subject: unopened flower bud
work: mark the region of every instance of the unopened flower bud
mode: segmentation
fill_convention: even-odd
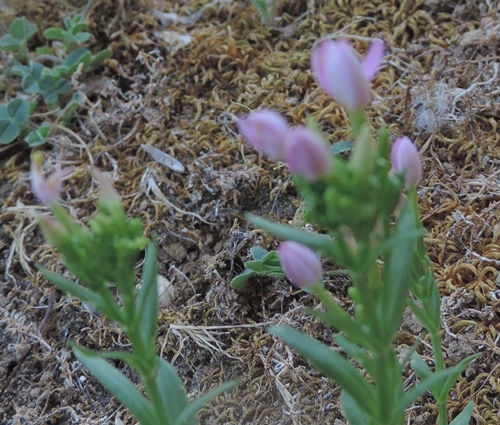
[[[238,120],[237,125],[238,130],[249,144],[260,151],[265,155],[273,159],[283,161],[285,160],[285,141],[289,131],[288,125],[284,117],[276,111],[266,109],[262,109]]]
[[[49,207],[59,202],[59,194],[62,188],[62,181],[66,178],[73,172],[73,167],[61,169],[60,165],[57,165],[54,173],[47,178],[43,174],[41,166],[43,159],[42,155],[39,151],[33,154],[31,166],[31,189],[33,194],[44,204]]]
[[[314,77],[321,88],[349,111],[354,111],[370,104],[372,100],[370,82],[376,74],[382,60],[384,49],[383,42],[377,38],[369,48],[363,61],[359,60],[354,50],[347,41],[341,41],[325,40],[319,43],[313,50],[311,56],[311,67]]]
[[[302,288],[306,288],[314,285],[320,282],[322,274],[322,268],[320,260],[310,248],[296,242],[291,241],[287,241],[280,244],[277,250],[281,266],[285,274],[293,284]]]
[[[391,154],[391,161],[393,170],[397,173],[404,173],[405,185],[408,186],[413,186],[418,184],[422,177],[423,173],[423,169],[420,155],[416,147],[408,137],[402,136],[395,141],[392,147]]]
[[[305,126],[300,126],[291,129],[287,142],[287,153],[286,157],[290,170],[294,173],[303,176],[309,180],[315,180],[329,173],[332,163],[331,153],[326,143],[319,134]]]

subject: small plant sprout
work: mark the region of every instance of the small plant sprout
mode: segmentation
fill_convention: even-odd
[[[0,38],[0,50],[13,53],[14,58],[5,75],[15,83],[15,77],[20,77],[23,95],[10,101],[7,105],[0,105],[0,143],[7,144],[21,136],[32,147],[44,144],[53,127],[49,122],[52,118],[63,125],[68,125],[71,118],[84,101],[84,94],[77,92],[67,96],[73,90],[71,79],[79,68],[82,73],[90,71],[103,63],[112,53],[108,48],[94,55],[87,49],[79,46],[90,38],[89,32],[82,32],[88,27],[80,14],[73,19],[65,17],[66,30],[59,28],[50,28],[45,31],[46,38],[50,39],[63,40],[64,50],[61,62],[52,67],[47,67],[34,59],[34,54],[27,49],[27,41],[38,29],[24,17],[14,20],[9,28],[9,33]],[[31,116],[42,112],[47,119],[43,122]],[[62,47],[42,48],[44,52],[49,53]]]
[[[3,35],[0,39],[0,49],[7,52],[12,52],[19,61],[26,63],[29,59],[29,52],[27,46],[28,40],[37,32],[37,26],[34,24],[29,22],[25,17],[21,17],[14,20],[10,26],[8,34]]]
[[[83,20],[83,15],[79,14],[72,19],[69,17],[65,17],[64,20],[65,29],[54,27],[49,28],[43,33],[46,39],[60,40],[63,41],[64,47],[64,51],[67,53],[73,48],[82,44],[90,38],[91,34],[85,31],[88,26]]]
[[[383,53],[383,43],[378,39],[372,43],[362,63],[348,42],[324,40],[313,49],[311,59],[312,71],[320,87],[348,110],[354,138],[354,145],[349,159],[341,155],[347,144],[327,146],[317,124],[309,120],[307,127],[286,127],[282,119],[269,111],[251,114],[240,119],[238,127],[248,143],[273,158],[285,159],[306,205],[305,220],[323,230],[323,235],[249,215],[249,220],[256,226],[286,240],[276,249],[283,272],[296,285],[314,294],[321,302],[321,307],[310,311],[311,315],[337,331],[332,338],[344,354],[302,332],[287,326],[274,326],[268,330],[292,346],[326,376],[338,383],[341,388],[341,403],[348,423],[352,425],[402,425],[406,423],[405,413],[410,405],[429,390],[438,402],[439,425],[448,425],[447,398],[458,377],[479,354],[467,357],[455,366],[446,368],[441,338],[440,295],[423,239],[424,229],[420,220],[416,187],[422,177],[422,161],[414,144],[406,137],[399,137],[390,149],[388,128],[379,131],[378,142],[373,141],[370,125],[362,109],[371,103],[370,81],[376,75]],[[411,309],[428,331],[434,352],[433,368],[412,348],[403,357],[396,352],[394,342],[406,308]],[[348,292],[354,304],[352,314],[341,307],[321,281],[322,267],[320,255],[346,271],[353,283]],[[452,421],[451,425],[468,425],[472,412],[471,403]],[[409,366],[420,379],[410,385],[403,380]],[[280,131],[267,131],[268,126]]]

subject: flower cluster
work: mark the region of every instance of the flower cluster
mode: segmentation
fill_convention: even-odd
[[[308,204],[311,217],[321,226],[329,229],[350,228],[349,232],[358,235],[369,233],[377,226],[383,216],[389,214],[397,204],[401,183],[394,182],[389,175],[389,168],[385,168],[383,153],[377,151],[372,141],[370,128],[362,110],[372,102],[370,82],[376,76],[384,54],[384,45],[381,40],[375,39],[361,62],[348,41],[323,40],[314,47],[311,54],[311,67],[313,75],[320,88],[332,97],[349,112],[355,137],[355,142],[350,161],[346,164],[333,156],[327,142],[318,130],[305,126],[289,126],[285,118],[277,112],[269,109],[261,109],[238,120],[237,127],[247,143],[272,159],[286,162]],[[317,283],[321,275],[321,262],[312,250],[295,242],[283,242],[278,251],[282,268],[292,282],[301,287],[308,287]],[[422,164],[418,151],[409,138],[400,136],[393,144],[390,157],[393,175],[400,175],[406,187],[416,186],[422,177]]]
[[[237,126],[240,133],[244,136],[248,143],[262,152],[267,156],[273,159],[287,162],[291,171],[296,174],[302,175],[311,180],[317,179],[329,172],[331,165],[331,157],[327,143],[319,134],[305,126],[289,127],[284,117],[275,111],[266,109],[262,109],[238,121]]]

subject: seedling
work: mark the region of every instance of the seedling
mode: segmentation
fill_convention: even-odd
[[[55,27],[48,28],[44,33],[45,38],[63,41],[64,51],[67,53],[73,48],[85,42],[89,39],[91,34],[88,32],[84,32],[89,25],[83,22],[83,15],[79,14],[72,19],[68,17],[64,17],[64,23],[66,30]]]
[[[31,104],[22,99],[16,99],[7,105],[2,105],[0,120],[0,143],[6,144],[14,141],[17,137],[26,135],[29,130],[28,122],[30,115],[34,112],[49,112],[62,119],[62,124],[67,125],[71,117],[77,110],[84,100],[84,96],[80,93],[74,93],[69,102],[64,103],[69,96],[64,96],[71,92],[72,88],[71,79],[76,72],[85,73],[95,68],[112,56],[111,50],[106,49],[93,56],[90,50],[79,46],[90,38],[90,33],[84,31],[87,27],[81,14],[72,19],[67,16],[64,20],[66,29],[51,27],[45,31],[46,39],[63,40],[63,48],[66,55],[62,62],[52,67],[46,67],[41,63],[31,59],[27,46],[27,40],[37,31],[37,26],[31,23],[24,17],[16,19],[9,28],[9,33],[0,38],[0,50],[14,53],[13,65],[5,71],[6,78],[17,76],[22,78],[21,89],[27,94],[32,96]],[[31,146],[41,145],[49,135],[52,124],[45,122],[40,126],[29,133],[24,140]],[[37,55],[52,54],[56,46],[51,47],[43,46],[36,49]],[[38,102],[38,97],[42,97],[47,110],[38,111],[43,103]],[[5,79],[0,85],[6,87]],[[31,128],[36,127],[31,123]]]
[[[27,121],[30,111],[30,104],[19,98],[11,100],[7,105],[0,105],[0,144],[8,144],[18,137],[21,132],[21,128]]]
[[[9,52],[13,52],[18,60],[26,62],[29,60],[29,52],[27,48],[27,41],[37,32],[37,27],[35,24],[31,23],[24,17],[14,20],[10,26],[8,34],[3,35],[0,39],[0,49]]]
[[[258,246],[253,246],[250,251],[253,260],[245,262],[245,271],[232,279],[231,284],[233,288],[238,290],[243,288],[249,278],[255,275],[268,276],[279,278],[284,277],[283,271],[280,265],[279,259],[276,251],[268,251]]]

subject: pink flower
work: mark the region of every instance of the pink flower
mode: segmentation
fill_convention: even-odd
[[[310,248],[296,242],[291,241],[287,241],[280,244],[277,250],[281,266],[286,276],[297,286],[304,288],[317,284],[320,280],[322,275],[322,268],[320,260]]]
[[[285,157],[285,141],[289,131],[288,125],[284,117],[276,111],[266,109],[262,109],[238,120],[237,125],[238,130],[249,144],[260,151],[267,156],[273,159],[283,161]]]
[[[354,50],[348,42],[343,40],[338,42],[331,40],[325,40],[319,43],[313,50],[311,56],[311,67],[314,77],[321,88],[349,111],[353,111],[366,106],[372,102],[370,82],[376,74],[380,65],[384,51],[384,46],[381,40],[375,39],[367,51],[364,61],[360,62]]]
[[[286,159],[290,169],[293,173],[301,175],[305,177],[309,180],[315,180],[329,173],[332,161],[330,151],[325,141],[314,131],[304,126],[291,128],[287,141],[287,150]]]
[[[405,136],[401,136],[394,143],[391,150],[391,161],[393,170],[397,173],[404,173],[404,177],[406,186],[412,186],[418,184],[422,177],[423,173],[423,169],[421,159],[418,150],[409,138]]]
[[[59,201],[59,194],[62,188],[62,181],[66,178],[73,172],[73,167],[61,169],[60,165],[58,164],[54,173],[47,178],[43,174],[41,167],[42,156],[35,153],[33,156],[31,167],[31,189],[33,194],[44,204],[49,207]]]

